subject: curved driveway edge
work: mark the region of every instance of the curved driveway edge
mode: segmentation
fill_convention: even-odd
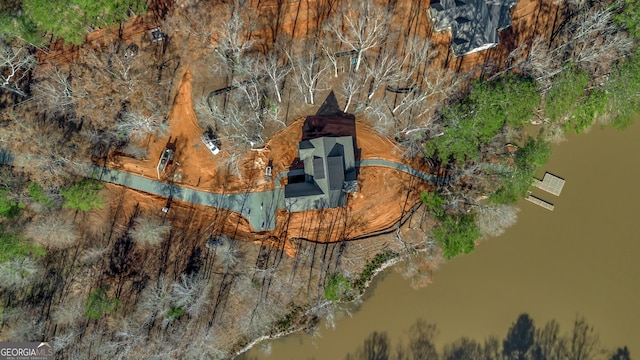
[[[287,175],[286,171],[280,172],[275,179],[277,187],[273,190],[239,193],[213,193],[181,187],[113,169],[109,169],[97,166],[93,166],[92,178],[103,181],[127,187],[139,191],[201,205],[223,208],[237,212],[247,219],[253,228],[257,231],[275,230],[276,226],[276,210],[285,208],[284,191],[279,185],[282,177]],[[392,168],[409,174],[429,182],[443,183],[452,180],[448,178],[439,178],[433,175],[422,172],[400,163],[381,159],[362,160],[356,163],[356,167],[366,167],[371,166]]]
[[[110,169],[95,165],[85,164],[77,164],[78,168],[76,174],[155,195],[179,200],[196,204],[227,209],[239,213],[248,220],[252,227],[257,231],[275,230],[276,224],[276,210],[285,208],[284,189],[280,187],[281,179],[289,173],[283,170],[275,178],[276,189],[272,190],[241,193],[213,193],[181,187],[114,169]],[[419,171],[404,164],[382,159],[370,159],[356,162],[356,167],[365,167],[372,166],[392,168],[409,174],[429,182],[440,183],[450,182],[452,178],[441,178]],[[0,149],[0,164],[19,166],[29,161],[30,156],[38,156],[33,154],[15,154],[9,151]]]

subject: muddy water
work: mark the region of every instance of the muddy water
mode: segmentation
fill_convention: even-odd
[[[594,129],[588,134],[570,137],[569,141],[555,147],[546,170],[565,178],[567,182],[559,199],[536,189],[534,193],[555,204],[555,211],[551,212],[523,201],[518,223],[502,236],[481,244],[472,255],[455,259],[436,272],[434,284],[415,292],[395,271],[389,271],[369,290],[366,301],[351,317],[339,321],[336,330],[322,328],[320,337],[297,335],[272,342],[271,354],[268,358],[257,348],[249,354],[262,359],[341,359],[363,341],[370,332],[377,330],[387,331],[393,341],[400,339],[417,317],[436,323],[440,330],[438,346],[463,336],[481,340],[490,335],[504,336],[508,328],[520,313],[528,312],[539,325],[553,318],[559,320],[563,330],[568,330],[576,314],[584,315],[600,334],[601,342],[609,348],[625,345],[637,356],[640,351],[640,219],[638,208],[640,201],[640,123],[624,131]]]

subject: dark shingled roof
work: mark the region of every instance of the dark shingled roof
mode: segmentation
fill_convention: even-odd
[[[324,193],[322,191],[315,183],[303,182],[301,183],[297,183],[287,184],[285,187],[285,198],[292,198],[304,196],[321,195]]]
[[[323,158],[319,157],[314,157],[313,160],[313,177],[316,179],[323,179],[325,178],[324,167],[324,163]],[[331,171],[331,169],[328,170]]]
[[[329,190],[342,190],[344,183],[344,167],[343,160],[342,156],[336,156],[327,158],[329,175]]]
[[[346,205],[346,198],[344,190],[345,181],[353,181],[357,179],[356,159],[357,151],[355,144],[355,117],[341,111],[332,92],[324,102],[316,114],[307,118],[303,126],[303,136],[298,147],[299,160],[294,164],[296,169],[290,171],[288,177],[289,181],[285,188],[285,198],[286,206],[289,211],[301,211],[322,208],[333,208]]]
[[[460,56],[490,48],[499,43],[498,31],[511,26],[510,8],[516,4],[517,0],[431,0],[429,12],[436,31],[451,30],[452,38],[452,48],[455,55]]]

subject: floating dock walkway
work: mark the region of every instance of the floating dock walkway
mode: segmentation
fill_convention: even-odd
[[[554,209],[554,205],[550,203],[532,195],[528,195],[525,199],[548,210],[553,211]]]
[[[550,173],[546,172],[542,180],[535,179],[532,185],[540,189],[550,193],[556,196],[559,196],[565,184],[565,180]],[[551,203],[544,200],[533,195],[528,195],[525,199],[548,210],[553,211],[555,206]]]

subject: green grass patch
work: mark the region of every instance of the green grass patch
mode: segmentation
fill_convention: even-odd
[[[44,256],[46,254],[46,250],[39,244],[33,244],[18,236],[3,233],[0,228],[0,264],[16,258],[23,258],[30,256],[37,258]]]
[[[84,314],[87,319],[94,320],[98,320],[106,313],[110,313],[114,311],[119,304],[119,300],[116,298],[112,299],[108,297],[105,287],[91,292],[86,304]]]
[[[147,1],[143,0],[23,0],[19,8],[7,10],[0,14],[0,35],[11,37],[19,37],[30,43],[39,46],[45,45],[51,40],[50,36],[63,39],[68,43],[79,45],[85,42],[88,28],[102,28],[125,21],[132,15],[140,15],[147,11]]]
[[[349,280],[341,274],[337,273],[329,275],[324,295],[326,299],[336,302],[342,300],[345,295],[350,292],[351,288]]]
[[[617,24],[625,28],[633,38],[640,39],[640,0],[625,0],[620,2],[615,2],[615,7],[620,6],[614,13],[613,17]]]
[[[564,71],[554,79],[552,86],[546,97],[545,112],[550,119],[555,122],[562,120],[566,116],[567,116],[585,94],[585,89],[589,81],[589,74],[582,70],[575,68],[571,68]]]
[[[103,183],[94,180],[84,179],[67,188],[61,189],[60,193],[66,200],[63,206],[65,208],[70,208],[74,210],[88,211],[97,208],[102,208],[104,205],[104,201],[98,192],[105,187]]]
[[[10,193],[8,189],[0,189],[0,217],[13,218],[19,215],[21,209],[24,208],[24,204],[18,202],[14,200],[10,200],[9,197]]]
[[[607,97],[605,92],[600,90],[595,90],[591,92],[577,104],[569,118],[569,119],[564,125],[565,131],[572,130],[577,134],[581,133],[592,125],[598,116],[601,116],[605,113],[607,104]]]
[[[46,195],[42,187],[38,184],[34,182],[28,182],[28,192],[30,197],[35,201],[45,206],[52,207],[54,204]]]
[[[171,306],[167,313],[167,318],[171,320],[176,320],[183,316],[185,312],[184,306]]]
[[[640,112],[640,80],[640,49],[629,60],[616,68],[612,73],[609,80],[606,85],[608,112],[613,115],[612,125],[615,129],[622,130],[634,123],[635,116]]]

